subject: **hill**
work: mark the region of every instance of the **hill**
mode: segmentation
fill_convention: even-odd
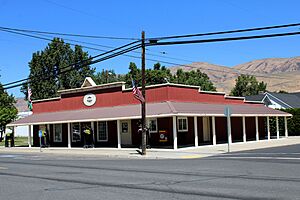
[[[216,87],[218,91],[223,91],[229,93],[235,84],[235,80],[239,74],[248,74],[255,75],[259,81],[263,81],[267,83],[267,90],[271,91],[275,91],[284,90],[288,92],[293,92],[300,91],[300,82],[297,80],[300,80],[300,57],[294,57],[292,58],[273,58],[261,59],[237,65],[238,66],[230,67],[217,65],[204,62],[197,62],[185,65],[186,66],[176,66],[170,67],[171,72],[174,73],[180,68],[186,71],[196,70],[199,69],[208,75]]]

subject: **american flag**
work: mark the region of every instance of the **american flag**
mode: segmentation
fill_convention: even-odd
[[[31,90],[29,86],[28,88],[28,101],[31,102],[32,91]]]
[[[132,90],[134,97],[140,101],[141,102],[145,102],[145,100],[141,92],[135,84],[134,80],[132,80],[132,84],[133,88]]]

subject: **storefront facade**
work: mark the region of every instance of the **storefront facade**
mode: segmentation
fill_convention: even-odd
[[[292,117],[288,113],[268,108],[258,102],[247,102],[244,98],[227,96],[223,93],[201,91],[199,87],[168,83],[146,87],[146,116],[149,129],[149,142],[152,148],[179,148],[204,145],[215,145],[219,143],[236,142],[245,142],[253,140],[276,139],[288,136],[287,123],[287,117]],[[125,88],[125,83],[121,82],[100,85],[96,85],[91,78],[86,78],[81,88],[72,89],[59,91],[60,97],[35,101],[33,103],[33,115],[8,124],[13,127],[24,125],[29,125],[29,146],[40,146],[39,132],[46,133],[42,140],[52,147],[82,147],[86,142],[85,129],[91,130],[89,137],[94,147],[109,147],[116,148],[139,147],[141,142],[141,136],[138,130],[141,116],[141,107],[139,101],[133,97],[131,88]],[[224,113],[226,107],[230,107],[231,134],[227,135],[227,119]],[[277,118],[277,129],[275,133],[270,133],[269,117]],[[284,131],[280,133],[278,120],[282,116],[285,120]]]

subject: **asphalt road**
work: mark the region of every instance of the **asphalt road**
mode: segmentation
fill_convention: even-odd
[[[273,148],[220,155],[212,157],[197,159],[165,160],[119,159],[111,159],[95,157],[72,157],[62,155],[58,157],[40,154],[7,154],[0,153],[0,199],[7,200],[37,200],[53,200],[70,199],[74,200],[101,199],[109,200],[152,199],[252,199],[300,199],[300,144],[290,146]]]

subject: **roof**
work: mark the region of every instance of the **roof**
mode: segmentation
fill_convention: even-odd
[[[286,106],[294,108],[300,108],[300,92],[296,93],[280,93],[270,92],[266,92],[263,94],[254,95],[250,96],[246,96],[246,100],[249,101],[262,101],[266,95],[267,96],[270,98],[270,97],[278,101],[280,101]]]
[[[298,94],[286,93],[281,93],[269,92],[266,94],[269,94],[279,99],[288,105],[293,108],[300,108],[300,96],[296,95]]]
[[[141,117],[141,108],[140,104],[135,104],[131,105],[110,107],[104,107],[92,109],[75,110],[67,111],[45,113],[35,114],[11,123],[7,126],[15,126],[35,124],[44,124],[67,123],[75,122],[94,121],[104,121],[122,119],[136,119]],[[164,101],[164,102],[146,104],[146,112],[147,117],[156,117],[179,116],[224,116],[224,108],[228,105],[220,104],[196,103]],[[291,114],[269,108],[262,105],[258,105],[246,104],[240,105],[230,105],[232,116],[292,116]]]
[[[247,101],[262,101],[265,96],[265,94],[257,94],[259,95],[255,95],[247,96],[245,97]]]

